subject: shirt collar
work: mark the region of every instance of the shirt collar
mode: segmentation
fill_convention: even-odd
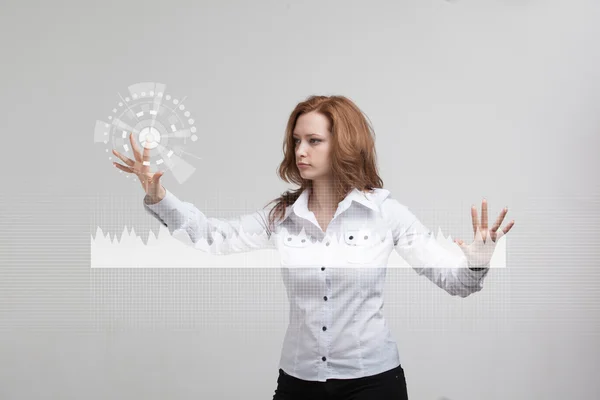
[[[375,189],[373,193],[365,193],[354,187],[339,204],[334,217],[340,214],[344,211],[349,208],[352,202],[356,202],[375,211],[378,211],[378,207],[375,200],[380,194],[380,200],[384,198],[390,192],[385,189]],[[305,188],[298,198],[291,206],[287,207],[283,220],[287,219],[290,213],[293,212],[300,217],[306,219],[311,219],[311,213],[308,207],[308,201],[311,188]]]

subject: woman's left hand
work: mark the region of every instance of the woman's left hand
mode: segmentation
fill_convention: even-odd
[[[488,236],[491,237],[492,241],[496,242],[497,238],[507,234],[514,225],[514,220],[511,220],[499,233],[498,231],[509,209],[504,208],[500,213],[495,223],[490,230],[488,227],[488,212],[486,199],[482,199],[482,209],[481,222],[478,221],[478,213],[475,204],[471,208],[471,212],[474,236],[474,241],[477,240],[477,232],[479,231],[481,235],[481,240],[485,243]],[[455,239],[454,242],[462,248],[466,246],[464,241],[460,239]]]

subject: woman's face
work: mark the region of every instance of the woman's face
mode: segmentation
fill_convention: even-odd
[[[293,134],[295,146],[296,163],[301,175],[305,179],[315,180],[322,178],[329,179],[330,167],[330,162],[331,134],[329,130],[329,121],[323,114],[316,112],[303,114],[297,119]],[[308,166],[303,167],[298,163],[306,163]]]

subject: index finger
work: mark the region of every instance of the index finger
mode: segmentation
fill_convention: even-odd
[[[136,161],[141,162],[142,162],[142,159],[140,149],[139,147],[133,138],[133,132],[130,132],[129,138],[133,153],[134,153],[134,157]]]
[[[491,230],[492,232],[496,232],[502,223],[503,220],[507,213],[508,209],[506,208],[504,208],[499,215],[494,225],[492,226]]]

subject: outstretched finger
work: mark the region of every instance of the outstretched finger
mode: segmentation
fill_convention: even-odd
[[[507,224],[507,225],[503,230],[504,234],[508,233],[510,230],[514,225],[514,220],[513,220]]]
[[[131,131],[129,137],[131,146],[133,151],[135,160],[141,163],[142,162],[142,158],[140,149],[135,140],[133,137],[133,133]]]
[[[488,207],[487,200],[483,198],[482,203],[482,211],[481,222],[480,226],[482,231],[484,231],[488,229]]]
[[[150,170],[149,166],[150,164],[149,159],[150,161],[150,148],[144,146],[142,161],[142,167],[141,169],[144,173],[149,171]]]
[[[507,213],[508,209],[506,208],[504,208],[501,212],[491,229],[491,232],[496,232],[499,228]]]
[[[129,166],[133,167],[135,164],[135,162],[127,157],[121,154],[115,150],[113,148],[113,154],[120,159],[126,164]]]
[[[478,215],[476,206],[474,204],[471,208],[471,212],[473,229],[475,235],[479,227]]]
[[[119,169],[125,172],[130,173],[134,173],[134,171],[130,168],[122,165],[116,162],[113,162],[113,165]]]

